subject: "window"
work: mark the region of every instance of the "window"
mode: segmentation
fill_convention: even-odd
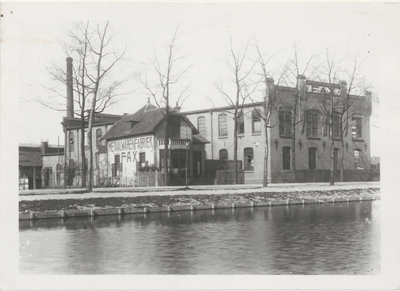
[[[252,132],[255,133],[261,133],[261,112],[258,110],[253,110],[252,113]]]
[[[120,155],[115,155],[114,158],[114,164],[112,164],[112,173],[113,177],[115,177],[119,176],[122,168],[122,164],[120,164]]]
[[[145,152],[141,152],[143,153],[139,153],[139,168],[145,167],[146,165],[146,163]]]
[[[253,163],[254,159],[253,152],[253,148],[245,148],[244,151],[244,170],[249,171],[253,170],[254,169],[254,165]]]
[[[337,170],[338,168],[338,162],[339,150],[338,148],[334,148],[334,170]]]
[[[244,114],[242,113],[238,116],[237,123],[237,131],[238,135],[240,135],[244,134]]]
[[[171,151],[171,168],[180,169],[178,170],[185,169],[186,167],[186,154],[187,150],[179,149],[181,150],[177,149]]]
[[[354,149],[354,159],[355,169],[363,169],[362,165],[362,161],[361,150],[356,149],[355,151]]]
[[[219,160],[222,160],[227,161],[228,159],[228,153],[227,149],[223,149],[219,150]]]
[[[357,115],[353,115],[352,120],[352,138],[355,139],[361,139],[362,137],[362,117]]]
[[[340,119],[340,114],[338,113],[333,113],[333,137],[336,138],[340,138],[341,126]]]
[[[318,135],[318,113],[315,111],[308,111],[306,114],[306,133],[307,137],[317,137]]]
[[[100,141],[100,139],[102,135],[102,129],[97,129],[96,132],[96,147],[102,146],[102,144],[103,146],[102,141]]]
[[[169,116],[168,129],[168,134],[169,138],[180,138],[180,117],[178,116]]]
[[[284,136],[291,136],[291,120],[292,116],[291,115],[291,111],[285,110],[287,111],[280,111],[279,114],[279,135]]]
[[[309,169],[312,170],[316,169],[316,148],[309,148]]]
[[[69,151],[74,151],[74,134],[75,133],[71,132],[69,134]]]
[[[199,117],[198,117],[197,121],[197,125],[199,133],[204,137],[206,136],[206,130],[205,117],[203,116]]]
[[[290,170],[291,168],[290,162],[291,158],[290,147],[283,147],[283,170]]]
[[[226,114],[222,114],[218,116],[219,134],[220,137],[228,136],[227,123],[227,116]]]

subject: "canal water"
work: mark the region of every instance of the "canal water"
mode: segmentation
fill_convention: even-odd
[[[20,221],[19,227],[20,274],[258,274],[271,275],[308,274],[379,275],[381,271],[380,264],[380,201],[364,202],[336,203],[249,208],[209,210],[115,216],[100,216],[93,218],[80,218],[27,221]]]

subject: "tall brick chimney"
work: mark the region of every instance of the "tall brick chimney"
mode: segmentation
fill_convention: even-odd
[[[71,57],[67,57],[66,59],[67,63],[67,89],[67,97],[66,106],[67,116],[68,118],[72,118],[74,117],[74,113],[73,94],[73,87],[72,68],[72,61],[73,61]]]

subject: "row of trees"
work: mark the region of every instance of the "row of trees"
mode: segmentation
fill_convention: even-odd
[[[292,171],[295,180],[296,162],[296,130],[305,117],[300,115],[304,90],[303,84],[299,82],[304,75],[327,83],[330,90],[321,99],[321,103],[331,135],[331,184],[334,184],[333,167],[334,151],[333,134],[334,112],[340,112],[342,153],[343,151],[343,138],[347,133],[349,125],[349,110],[353,103],[351,96],[355,91],[361,92],[369,88],[361,74],[361,63],[356,57],[351,61],[352,67],[346,70],[345,64],[350,63],[345,59],[339,59],[327,49],[324,57],[311,57],[302,62],[299,56],[300,51],[294,44],[292,57],[277,70],[272,71],[271,61],[275,55],[266,55],[259,46],[249,41],[243,50],[236,51],[230,38],[230,46],[227,56],[226,64],[229,70],[230,82],[220,81],[215,85],[225,102],[233,108],[231,113],[234,123],[234,160],[235,166],[237,161],[238,124],[243,112],[243,103],[262,101],[263,109],[256,112],[263,121],[265,136],[264,175],[263,184],[267,187],[269,146],[268,128],[276,125],[270,123],[272,114],[278,114],[276,105],[281,101],[278,92],[279,85],[289,85],[295,89],[289,101],[292,112],[288,123],[291,127],[292,143]],[[82,173],[82,186],[90,191],[92,187],[93,168],[92,131],[94,115],[118,101],[121,94],[118,94],[120,88],[131,76],[116,81],[112,76],[117,64],[124,58],[126,46],[119,50],[114,49],[113,41],[115,36],[109,29],[109,24],[92,26],[88,23],[77,23],[68,33],[69,40],[62,45],[64,52],[74,60],[73,74],[75,102],[79,107],[77,114],[81,119],[81,135],[82,169],[85,169],[84,122],[88,121],[87,135],[89,151],[88,183],[86,183],[86,173]],[[161,53],[155,49],[147,64],[148,69],[135,78],[162,111],[166,118],[165,137],[165,165],[166,169],[165,184],[169,185],[168,157],[169,115],[178,110],[189,95],[190,82],[184,82],[183,78],[193,65],[186,65],[186,56],[182,54],[177,44],[179,33],[177,28],[171,40]],[[64,67],[55,64],[49,71],[55,80],[65,85],[67,79]],[[347,81],[345,98],[340,98],[334,92],[339,81]],[[53,109],[64,110],[47,101],[41,103]],[[50,88],[60,96],[65,97],[65,91]],[[343,156],[341,166],[341,178],[343,175]]]

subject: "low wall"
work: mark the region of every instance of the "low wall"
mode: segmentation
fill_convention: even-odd
[[[365,196],[363,197],[355,196],[337,199],[320,199],[316,200],[308,199],[284,200],[272,200],[260,202],[242,203],[220,203],[204,205],[179,205],[163,207],[142,207],[120,208],[104,208],[98,209],[76,210],[45,211],[35,212],[19,213],[19,220],[31,220],[42,219],[59,218],[82,217],[90,217],[108,215],[140,214],[154,213],[159,212],[185,211],[208,210],[212,210],[232,208],[257,207],[265,207],[280,206],[284,205],[288,206],[293,205],[298,205],[328,203],[344,203],[376,200],[380,200],[380,196]]]

